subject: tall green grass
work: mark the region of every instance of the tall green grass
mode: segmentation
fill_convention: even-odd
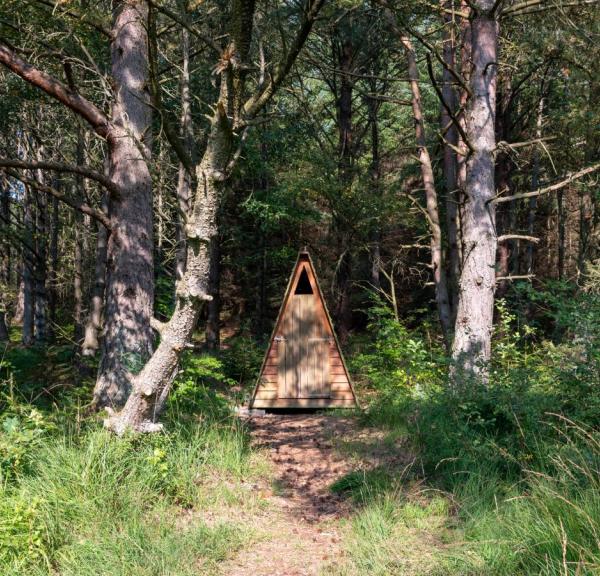
[[[78,435],[57,433],[35,446],[31,468],[0,488],[0,564],[3,574],[18,576],[26,574],[97,575],[182,575],[215,572],[218,562],[234,552],[251,538],[251,529],[227,520],[208,524],[203,520],[205,508],[217,489],[206,480],[216,474],[232,482],[252,472],[245,431],[236,424],[211,422],[179,428],[165,435],[116,439],[107,432],[96,429]]]
[[[455,488],[455,495],[462,502],[467,546],[452,551],[446,556],[460,574],[490,574],[506,576],[513,574],[568,575],[596,575],[600,573],[600,434],[594,430],[561,418],[562,424],[558,431],[562,440],[554,445],[553,453],[543,467],[524,468],[522,480],[509,487],[493,474],[468,475],[463,484]],[[481,466],[480,474],[486,469]]]

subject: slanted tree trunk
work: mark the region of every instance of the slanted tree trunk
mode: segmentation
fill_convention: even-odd
[[[442,237],[433,169],[427,146],[416,61],[414,49],[408,37],[402,36],[401,41],[405,49],[408,65],[408,72],[412,96],[412,107],[415,129],[415,135],[423,182],[425,191],[428,220],[431,236],[430,244],[431,250],[431,261],[439,319],[445,342],[448,347],[451,340],[452,324],[452,317],[449,300],[445,266],[443,254]]]
[[[147,162],[150,158],[151,124],[151,109],[149,104],[148,47],[147,25],[148,19],[148,4],[143,0],[123,0],[114,2],[111,53],[111,70],[115,93],[112,111],[112,131],[109,141],[109,178],[121,192],[118,198],[113,195],[109,198],[109,211],[113,227],[108,241],[105,321],[98,377],[94,391],[94,402],[97,407],[123,406],[131,390],[133,377],[144,365],[152,353],[153,337],[150,325],[154,296],[152,226],[152,181]]]
[[[498,24],[493,11],[496,4],[493,0],[476,0],[470,3],[473,7],[471,18],[472,47],[471,51],[472,71],[470,82],[471,93],[465,114],[467,138],[472,149],[468,157],[466,168],[466,193],[463,224],[464,252],[453,351],[453,359],[456,366],[455,379],[461,375],[487,381],[487,368],[491,355],[491,340],[493,328],[493,320],[497,239],[495,228],[495,208],[492,201],[495,194],[494,178],[495,126]]]
[[[123,410],[118,414],[108,419],[105,424],[119,435],[129,428],[140,431],[152,431],[158,428],[156,421],[164,407],[170,388],[177,372],[179,357],[196,325],[200,309],[200,303],[211,299],[209,294],[210,262],[210,246],[218,231],[216,221],[220,194],[224,184],[221,177],[230,159],[233,138],[230,121],[223,104],[219,102],[212,124],[207,147],[196,173],[198,183],[186,228],[187,238],[187,266],[183,278],[177,282],[177,297],[175,310],[171,319],[160,330],[160,343],[151,358],[136,378],[134,388]]]
[[[99,336],[102,326],[102,316],[104,301],[106,278],[107,246],[108,240],[108,231],[105,226],[98,222],[93,283],[91,299],[82,348],[82,356],[94,356],[99,348]],[[105,213],[107,211],[108,201],[107,194],[103,193],[102,208]]]
[[[142,371],[135,377],[133,389],[123,409],[105,421],[105,426],[120,435],[126,430],[151,431],[161,428],[156,422],[163,408],[178,368],[179,357],[196,325],[201,303],[209,300],[210,252],[211,242],[218,232],[216,220],[220,198],[232,165],[240,155],[232,155],[235,122],[244,114],[246,119],[254,118],[271,99],[286,76],[300,51],[323,4],[323,0],[308,0],[297,35],[290,44],[289,50],[271,78],[241,106],[244,73],[236,68],[247,70],[247,60],[250,44],[255,0],[234,0],[232,15],[232,32],[230,44],[224,53],[230,56],[220,63],[221,84],[220,93],[211,122],[204,153],[195,173],[197,182],[190,210],[187,216],[187,265],[183,278],[177,282],[175,312],[166,324],[154,325],[160,333],[160,343]]]

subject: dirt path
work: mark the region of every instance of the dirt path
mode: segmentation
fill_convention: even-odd
[[[251,421],[254,447],[268,451],[274,470],[275,486],[271,486],[268,496],[268,511],[254,518],[255,528],[265,536],[222,567],[222,574],[229,576],[314,576],[332,571],[334,566],[343,560],[339,519],[350,515],[351,505],[342,497],[331,492],[329,488],[335,481],[361,466],[361,461],[377,465],[382,447],[376,432],[358,429],[355,419],[311,414],[307,415],[271,415]],[[353,445],[353,451],[339,450],[343,445]],[[362,457],[357,459],[356,453],[363,453]]]
[[[231,576],[311,576],[320,574],[325,566],[335,563],[341,553],[339,528],[337,520],[348,513],[348,506],[343,499],[329,491],[329,485],[352,469],[351,463],[333,450],[332,438],[348,437],[354,424],[351,419],[318,415],[269,415],[251,421],[254,448],[267,451],[273,467],[274,481],[268,493],[269,509],[265,516],[256,518],[258,532],[264,532],[264,537],[225,566],[222,573]]]

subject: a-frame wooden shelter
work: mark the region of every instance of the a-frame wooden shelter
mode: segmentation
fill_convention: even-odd
[[[356,407],[357,401],[353,388],[316,275],[313,263],[307,251],[300,251],[292,272],[255,388],[249,402],[249,408],[321,408]]]

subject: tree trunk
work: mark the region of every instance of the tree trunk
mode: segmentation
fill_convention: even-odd
[[[559,280],[564,279],[565,267],[565,255],[566,249],[565,245],[566,231],[566,212],[564,204],[564,193],[563,189],[557,190],[557,223],[558,245],[558,252],[557,275]]]
[[[24,303],[25,299],[23,278],[24,256],[22,255],[21,262],[16,271],[17,281],[16,291],[17,293],[14,311],[11,322],[13,324],[22,326],[24,321]]]
[[[458,131],[448,111],[446,105],[455,115],[457,108],[457,100],[453,77],[448,68],[455,69],[455,49],[454,23],[452,14],[444,12],[444,25],[442,37],[443,44],[442,55],[446,66],[442,70],[442,96],[445,102],[441,107],[440,121],[443,138],[443,169],[446,197],[445,203],[446,211],[446,223],[448,246],[448,289],[452,319],[454,323],[458,300],[458,286],[461,269],[459,206],[460,201],[458,188],[457,157],[455,150],[458,146]],[[451,9],[453,5],[453,0],[441,0],[442,8]]]
[[[579,212],[578,276],[585,278],[587,261],[594,260],[595,253],[593,242],[595,223],[596,202],[595,185],[591,184],[581,184]],[[597,160],[600,153],[600,146],[598,142],[600,135],[597,122],[589,122],[587,127],[585,157],[586,164],[588,165]],[[589,97],[589,110],[598,110],[600,106],[600,82],[596,78],[590,82]]]
[[[404,35],[401,40],[405,49],[408,65],[408,72],[412,96],[412,107],[415,129],[415,134],[422,177],[425,189],[428,221],[431,234],[430,246],[431,250],[431,261],[439,319],[445,343],[448,347],[451,340],[452,325],[445,266],[443,256],[442,235],[439,217],[438,205],[433,170],[427,146],[417,69],[415,52],[408,37]]]
[[[379,138],[378,109],[379,109],[378,102],[373,98],[369,98],[367,103],[369,114],[369,120],[371,127],[371,157],[370,176],[373,190],[372,193],[377,199],[377,207],[372,231],[370,237],[370,282],[377,291],[381,286],[381,249],[380,245],[381,235],[381,223],[379,215],[379,207],[381,200],[381,175]],[[373,94],[377,93],[377,84],[373,80],[370,87]]]
[[[55,338],[55,331],[54,327],[57,322],[56,313],[58,294],[58,264],[59,260],[58,247],[59,230],[60,226],[59,213],[59,202],[58,198],[52,197],[51,229],[49,251],[50,267],[48,277],[48,284],[49,288],[48,295],[49,331],[51,341]],[[61,185],[60,180],[57,180],[55,186],[58,189]]]
[[[465,252],[464,247],[463,229],[464,209],[466,196],[467,162],[469,151],[467,144],[462,137],[458,137],[458,148],[460,152],[457,156],[458,231],[459,235],[458,246],[461,273],[462,275],[463,260]],[[471,25],[468,19],[462,18],[460,24],[460,36],[461,40],[460,53],[461,57],[460,70],[463,81],[467,85],[471,83],[472,63],[472,40]],[[459,90],[458,106],[460,113],[457,118],[464,135],[467,129],[466,109],[469,95],[467,90],[463,89]],[[461,0],[461,11],[470,15],[471,9],[467,0]],[[455,317],[458,310],[458,303],[454,313]]]
[[[73,216],[74,238],[74,266],[73,287],[74,309],[73,313],[74,329],[74,339],[78,346],[82,339],[84,330],[83,323],[83,277],[82,220],[80,214],[76,212]]]
[[[186,346],[196,325],[201,303],[211,299],[209,294],[210,262],[210,246],[218,232],[216,222],[221,189],[224,185],[221,176],[230,158],[232,142],[231,125],[223,104],[219,102],[214,118],[205,153],[196,173],[198,182],[187,226],[187,267],[183,278],[177,282],[177,299],[174,314],[161,330],[160,343],[151,358],[135,379],[133,390],[122,411],[107,420],[104,425],[121,435],[126,429],[141,431],[153,431],[161,427],[155,422],[163,409],[171,386],[177,372],[179,355]]]
[[[219,350],[220,344],[220,286],[221,264],[221,255],[220,240],[218,234],[211,240],[210,255],[209,294],[212,298],[207,305],[207,321],[205,333],[206,337],[206,346],[207,350],[214,352]]]
[[[185,272],[187,251],[186,244],[185,219],[189,209],[190,193],[192,185],[190,172],[180,162],[178,175],[177,194],[178,209],[176,235],[177,244],[176,257],[176,280],[182,279]],[[184,141],[185,149],[189,156],[193,158],[193,140],[191,110],[189,56],[190,49],[189,32],[185,27],[182,31],[182,52],[181,87],[181,135]]]
[[[11,250],[10,243],[5,235],[0,235],[0,341],[5,341],[9,339],[9,332],[7,319],[8,313],[10,283],[11,279],[10,267],[11,263]],[[10,195],[8,183],[4,177],[0,176],[0,221],[2,225],[7,227],[11,225],[10,204]]]
[[[463,268],[460,283],[460,289],[453,350],[453,359],[456,365],[455,376],[462,375],[487,382],[487,365],[491,357],[491,340],[493,328],[493,320],[497,240],[495,228],[495,208],[492,202],[495,194],[494,172],[496,91],[498,22],[492,12],[495,4],[492,0],[475,0],[471,22],[472,44],[472,72],[470,84],[472,94],[468,101],[465,117],[467,138],[472,149],[466,165],[466,198],[463,223],[464,245]]]
[[[534,146],[532,164],[531,191],[537,190],[540,186],[540,159],[539,146]],[[535,224],[537,208],[537,197],[534,196],[529,199],[528,208],[528,225],[527,229],[529,237],[534,237],[535,229]],[[525,266],[526,272],[529,276],[534,273],[534,242],[529,242],[526,249],[526,257]],[[536,139],[542,138],[543,115],[544,107],[544,97],[542,96],[539,101],[536,125]]]
[[[114,2],[111,52],[112,72],[115,93],[112,111],[112,128],[109,140],[109,177],[120,192],[119,197],[109,197],[109,211],[112,223],[112,232],[108,240],[105,321],[101,360],[94,395],[95,407],[123,406],[130,392],[134,376],[144,365],[152,353],[153,337],[150,325],[154,295],[152,224],[152,181],[147,162],[150,158],[151,124],[151,109],[149,105],[148,46],[147,30],[148,6],[144,0],[124,0]]]
[[[354,83],[351,74],[354,47],[350,38],[346,37],[341,40],[339,52],[340,86],[336,104],[338,125],[338,171],[343,195],[345,189],[352,185],[354,152],[353,139],[353,124],[352,120],[353,110],[352,102]],[[334,227],[338,242],[339,260],[336,273],[336,303],[334,314],[339,338],[343,343],[347,338],[352,320],[352,313],[350,301],[350,290],[352,282],[352,255],[350,251],[350,235],[347,230],[348,224],[342,216],[335,219]]]
[[[23,221],[25,242],[27,246],[23,246],[22,251],[22,271],[23,305],[22,342],[24,346],[31,346],[34,341],[34,254],[32,249],[34,236],[33,225],[33,217],[32,194],[28,186],[24,188],[23,210]]]
[[[36,204],[36,210],[35,235],[34,244],[35,248],[34,283],[34,330],[35,340],[37,344],[42,344],[48,342],[48,302],[46,281],[47,283],[48,221],[47,216],[48,204],[46,194],[39,192],[35,194]],[[44,174],[39,170],[35,170],[35,178],[38,183],[44,184]],[[40,156],[37,160],[41,160],[42,149],[39,149]]]
[[[99,348],[99,341],[98,337],[102,327],[102,317],[106,279],[108,231],[104,225],[98,222],[97,229],[97,236],[95,262],[94,271],[94,280],[88,318],[85,329],[84,340],[82,346],[82,356],[94,356]],[[102,207],[103,211],[107,210],[108,199],[106,193],[103,193]]]
[[[179,357],[196,325],[201,303],[209,300],[210,246],[217,233],[217,217],[219,202],[228,174],[239,155],[232,156],[235,120],[243,109],[251,120],[268,103],[289,71],[303,44],[322,5],[321,1],[308,2],[300,28],[283,63],[264,87],[237,110],[235,103],[241,102],[244,74],[239,69],[234,76],[238,89],[234,95],[230,92],[232,73],[237,66],[246,68],[252,28],[254,0],[234,0],[233,5],[231,43],[224,53],[233,55],[220,72],[221,78],[220,94],[215,109],[202,160],[196,168],[196,183],[192,206],[187,216],[187,263],[183,278],[177,281],[175,310],[170,320],[160,328],[160,343],[143,369],[133,380],[133,389],[123,409],[105,421],[105,426],[120,435],[127,429],[138,431],[153,431],[161,428],[156,421],[164,407],[173,381],[177,373]],[[233,100],[233,122],[227,113]]]

